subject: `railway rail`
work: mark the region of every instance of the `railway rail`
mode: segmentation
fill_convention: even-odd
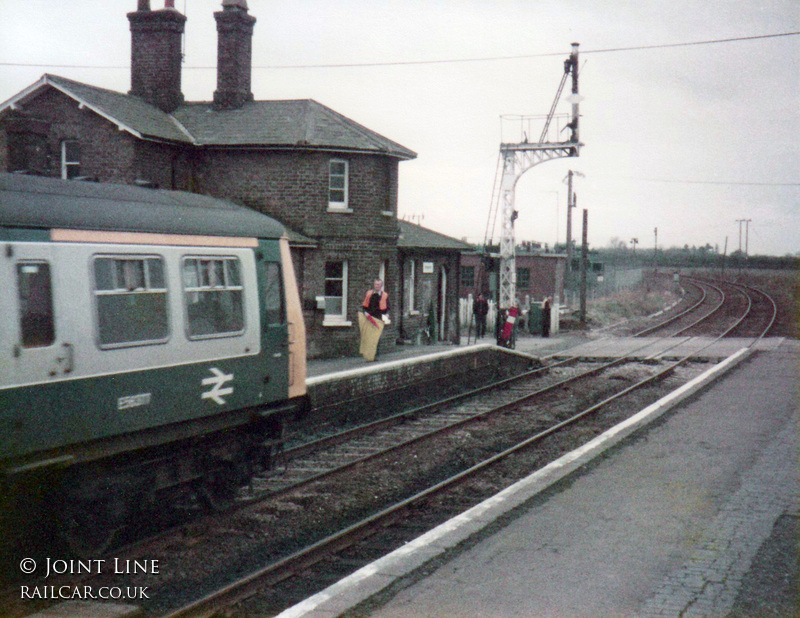
[[[474,487],[488,484],[490,493],[499,489],[484,478],[512,457],[542,458],[530,451],[568,430],[591,434],[603,430],[593,421],[585,425],[599,410],[607,410],[670,378],[693,360],[690,355],[663,366],[634,365],[629,357],[593,365],[580,372],[573,357],[481,389],[406,411],[298,447],[285,453],[288,464],[281,475],[260,479],[243,497],[243,501],[253,503],[297,493],[304,487],[341,475],[358,465],[387,460],[397,451],[409,452],[421,441],[441,440],[443,433],[480,433],[481,426],[497,423],[491,431],[514,433],[513,445],[502,439],[492,453],[478,461],[470,461],[454,473],[409,496],[404,495],[393,504],[377,508],[366,517],[294,551],[284,552],[274,560],[199,600],[194,600],[174,610],[168,602],[155,603],[155,611],[171,617],[211,615],[235,603],[241,603],[257,594],[260,611],[280,612],[281,605],[298,599],[327,583],[332,572],[337,578],[418,535],[423,530],[486,496]],[[718,286],[721,299],[708,301],[715,284],[697,281],[702,298],[676,317],[658,324],[658,330],[673,323],[672,337],[716,316],[726,296]],[[761,292],[740,286],[742,296],[763,294],[755,302],[752,296],[734,324],[727,323],[717,339],[753,326],[742,326],[748,317],[769,323],[755,337],[752,345],[767,333],[774,320],[774,313],[754,311],[753,306],[769,307],[771,298]],[[582,404],[556,414],[540,409],[540,420],[526,423],[524,428],[512,432],[496,418],[531,420],[537,407],[561,408],[565,400],[580,399]],[[604,391],[600,401],[576,397],[572,391],[579,381],[586,381],[599,374],[603,376],[591,389]],[[612,383],[630,381],[631,368],[637,379],[623,388],[611,388]],[[686,321],[685,316],[702,308],[703,317]],[[625,381],[612,373],[629,367]],[[463,489],[470,479],[478,479],[472,489]],[[455,502],[439,511],[430,505],[444,504]],[[646,350],[653,342],[644,342],[637,351]],[[613,413],[604,422],[620,422]],[[421,523],[417,515],[425,510],[426,514]],[[474,444],[472,450],[483,450]]]
[[[209,607],[213,613],[217,608],[249,597],[262,589],[267,581],[277,584],[306,571],[313,565],[323,561],[328,570],[331,552],[352,552],[353,544],[367,538],[374,539],[376,528],[385,530],[405,521],[409,509],[444,492],[534,444],[559,431],[580,421],[632,393],[670,375],[679,367],[689,362],[691,357],[687,356],[586,408],[568,417],[467,469],[390,507],[279,562],[261,569],[241,582],[170,614],[171,617],[202,614]],[[720,287],[703,281],[703,298],[696,306],[704,305],[708,295],[707,286],[716,291],[719,297],[710,311],[674,332],[671,337],[686,332],[715,315],[724,304],[726,296]],[[502,405],[498,409],[518,408],[534,397],[579,378],[572,377]],[[725,337],[741,325],[751,312],[753,303],[748,294],[747,308],[732,325],[727,325],[718,338]],[[752,343],[766,335],[774,320],[774,311],[767,324]],[[592,369],[589,373],[593,374],[621,363],[614,361]],[[528,377],[507,381],[516,384]],[[389,535],[395,538],[398,533],[394,532]]]

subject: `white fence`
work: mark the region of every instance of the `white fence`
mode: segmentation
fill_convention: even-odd
[[[459,317],[462,335],[465,336],[469,333],[474,335],[475,329],[474,317],[472,313],[473,303],[473,299],[472,295],[468,295],[468,297],[459,299]],[[521,320],[523,324],[523,329],[527,332],[528,330],[527,319],[532,305],[541,307],[541,301],[533,300],[527,295],[522,302],[521,311]],[[487,317],[487,333],[493,333],[497,314],[497,303],[492,300],[488,300],[489,310]],[[558,302],[553,302],[551,306],[551,316],[550,333],[553,334],[557,333],[559,329],[559,320],[560,306]]]

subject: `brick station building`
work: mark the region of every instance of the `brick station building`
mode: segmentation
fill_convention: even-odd
[[[149,0],[139,0],[136,12],[127,13],[131,32],[131,90],[121,93],[48,74],[0,106],[0,169],[112,183],[137,183],[204,194],[237,202],[276,218],[288,228],[307,328],[309,357],[356,354],[358,347],[355,314],[374,278],[384,278],[391,298],[399,299],[402,292],[399,269],[397,203],[399,162],[417,157],[414,152],[366,128],[314,100],[255,100],[251,90],[251,54],[255,17],[249,14],[246,0],[222,0],[222,10],[214,13],[218,35],[217,89],[209,102],[186,102],[181,91],[181,39],[187,19],[168,0],[164,9],[151,11]],[[401,334],[395,321],[384,334],[393,341]]]

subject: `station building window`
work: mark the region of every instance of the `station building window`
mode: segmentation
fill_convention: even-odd
[[[517,268],[517,287],[521,289],[528,289],[530,286],[530,268]]]
[[[94,259],[94,290],[97,319],[98,342],[101,348],[165,342],[169,335],[167,296],[163,259],[159,256],[99,256]]]
[[[349,165],[347,161],[339,159],[333,159],[329,161],[329,197],[328,206],[329,210],[349,211]]]
[[[184,257],[182,271],[187,320],[187,334],[190,339],[198,339],[241,334],[244,329],[243,287],[241,281],[239,260],[235,257],[198,257]]]
[[[460,274],[461,274],[461,279],[460,283],[461,287],[466,287],[470,288],[475,286],[475,266],[462,266]]]
[[[45,262],[25,262],[17,263],[17,279],[21,340],[22,346],[26,348],[50,346],[54,341],[55,337],[54,318],[52,298],[50,266]]]
[[[61,144],[61,179],[72,179],[80,175],[80,163],[81,155],[79,142],[76,140],[64,140]]]
[[[324,322],[329,325],[346,322],[347,308],[347,293],[348,265],[347,261],[327,261],[325,264],[325,311]]]

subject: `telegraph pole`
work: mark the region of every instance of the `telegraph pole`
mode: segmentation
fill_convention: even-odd
[[[568,182],[568,194],[567,217],[566,243],[567,249],[567,273],[572,272],[572,260],[574,256],[574,244],[572,238],[572,209],[577,207],[577,197],[573,190],[573,176],[586,177],[580,172],[569,170],[566,178]]]
[[[745,254],[746,260],[749,256],[749,224],[753,219],[745,219]]]
[[[745,222],[745,219],[738,219],[736,220],[739,225],[739,239],[738,250],[740,254],[742,250],[742,223]]]
[[[655,238],[654,243],[654,272],[658,273],[657,254],[657,247],[658,229],[656,226],[654,229],[654,234]]]
[[[588,251],[588,210],[583,208],[582,252],[581,254],[580,273],[580,301],[579,320],[581,325],[585,325],[586,321],[587,289]]]
[[[736,220],[739,225],[739,260],[741,260],[742,248],[742,224],[745,224],[745,249],[744,256],[746,262],[749,254],[749,224],[753,219],[738,219]],[[740,263],[740,270],[741,268],[741,261]]]
[[[726,235],[725,240],[724,249],[723,253],[722,262],[722,267],[721,278],[724,279],[725,273],[725,264],[727,252],[728,241],[728,237]]]
[[[573,180],[573,171],[569,170],[567,175],[568,183],[568,195],[567,212],[566,235],[567,259],[567,273],[571,272],[572,268],[572,209],[574,205]]]

